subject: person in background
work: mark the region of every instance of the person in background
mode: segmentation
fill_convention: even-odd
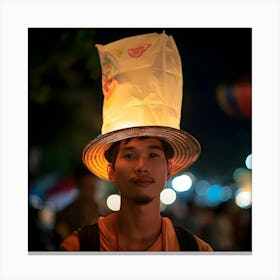
[[[68,236],[75,230],[81,227],[86,225],[95,223],[100,215],[99,209],[96,200],[96,193],[97,177],[85,168],[77,168],[74,178],[78,192],[78,195],[76,199],[56,214],[55,228],[56,242],[58,244]]]

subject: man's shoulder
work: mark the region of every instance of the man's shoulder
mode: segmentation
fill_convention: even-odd
[[[76,231],[74,231],[71,235],[64,239],[60,245],[59,248],[60,251],[80,251],[80,245],[79,241],[78,232]]]
[[[179,226],[173,223],[169,218],[165,217],[163,219],[165,220],[169,227],[173,227],[181,251],[213,251],[211,247],[208,243],[204,241],[192,232],[185,228],[186,227]]]
[[[194,235],[195,238],[199,248],[199,251],[213,251],[212,247],[206,242],[200,238],[198,236]]]

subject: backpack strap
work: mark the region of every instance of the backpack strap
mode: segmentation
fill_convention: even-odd
[[[78,232],[80,247],[80,251],[100,251],[100,243],[99,234],[98,223],[93,224],[85,226],[79,229]],[[183,251],[199,251],[199,248],[194,236],[192,233],[182,227],[174,226],[174,228],[179,244],[180,250]]]
[[[80,247],[80,251],[100,251],[100,243],[99,234],[98,223],[94,223],[96,224],[88,225],[87,225],[79,229],[78,232]]]
[[[175,226],[174,225],[174,229],[179,243],[180,250],[183,251],[199,251],[199,248],[196,240],[193,234],[189,231],[181,227]]]

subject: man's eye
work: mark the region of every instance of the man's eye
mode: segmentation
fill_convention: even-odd
[[[127,153],[129,154],[124,154],[124,156],[122,157],[126,158],[131,159],[135,158],[135,155],[131,153]]]
[[[150,156],[151,158],[155,158],[160,156],[156,153],[151,153]]]

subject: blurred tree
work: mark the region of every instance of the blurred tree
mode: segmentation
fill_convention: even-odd
[[[100,80],[100,71],[98,54],[95,46],[95,29],[29,28],[28,33],[28,98],[29,152],[32,153],[35,148],[40,150],[41,160],[36,162],[41,165],[39,169],[42,173],[55,171],[67,172],[72,166],[74,161],[80,160],[83,147],[100,131],[101,123],[102,98]]]

